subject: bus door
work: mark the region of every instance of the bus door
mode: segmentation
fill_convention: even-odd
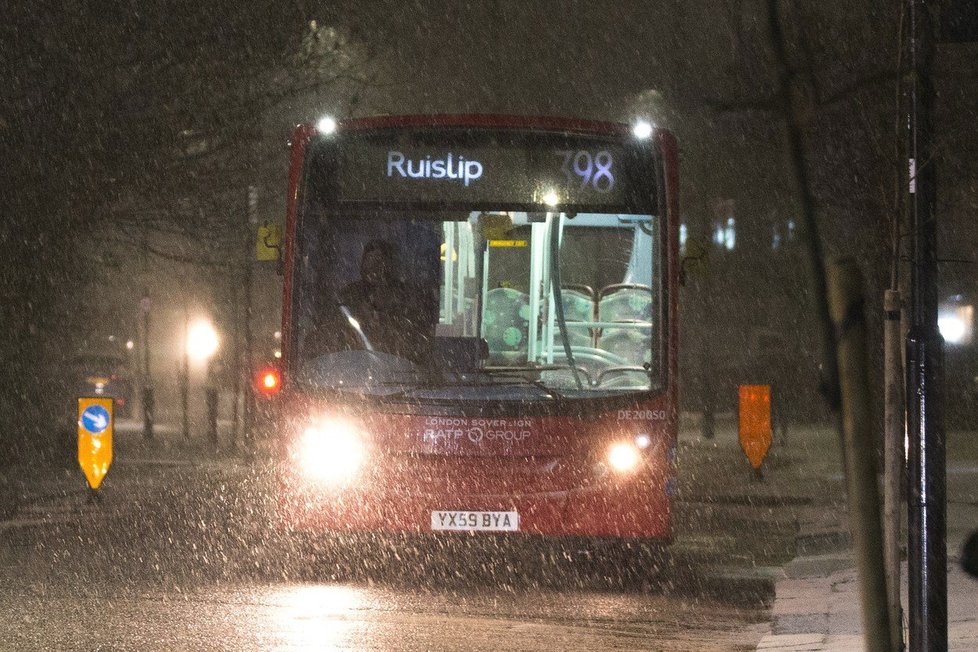
[[[549,250],[547,246],[551,221],[545,214],[512,213],[483,213],[476,216],[479,234],[482,240],[481,335],[488,344],[490,365],[524,365],[539,360],[541,351],[541,329],[546,325],[538,319],[547,300],[546,286],[549,281]]]

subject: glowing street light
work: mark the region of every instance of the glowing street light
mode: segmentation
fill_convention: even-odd
[[[185,312],[184,343],[179,387],[182,412],[182,429],[184,438],[190,439],[189,408],[190,364],[192,359],[195,364],[205,365],[207,374],[206,401],[208,408],[208,423],[212,443],[217,444],[216,421],[217,390],[213,382],[212,358],[219,349],[220,343],[216,328],[206,319],[199,319],[191,323]]]
[[[217,352],[220,343],[218,335],[212,324],[205,320],[199,320],[191,325],[187,330],[186,343],[186,352],[188,356],[196,362],[206,362]]]

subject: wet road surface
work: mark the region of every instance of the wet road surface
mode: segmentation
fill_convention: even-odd
[[[679,568],[671,557],[656,570],[624,568],[616,561],[578,558],[564,550],[470,548],[424,540],[344,543],[315,550],[308,540],[271,535],[262,517],[260,484],[239,469],[220,466],[115,468],[101,505],[88,504],[81,493],[39,510],[43,517],[0,530],[0,612],[4,614],[0,649],[159,650],[588,650],[753,649],[764,628],[763,605],[703,591],[688,567]]]

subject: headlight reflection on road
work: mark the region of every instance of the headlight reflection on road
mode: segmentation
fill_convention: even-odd
[[[347,483],[355,477],[364,461],[365,449],[358,428],[348,421],[336,419],[325,419],[305,429],[295,451],[296,461],[304,476],[313,482],[335,486]]]
[[[298,650],[355,649],[359,638],[357,630],[362,625],[355,614],[363,608],[363,593],[354,587],[335,585],[301,585],[284,587],[274,598],[276,609],[273,616],[276,641],[272,647],[277,649]]]

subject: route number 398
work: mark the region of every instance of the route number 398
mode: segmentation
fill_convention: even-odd
[[[589,188],[601,194],[610,192],[614,188],[615,182],[613,170],[613,159],[611,153],[605,150],[593,153],[586,150],[563,150],[556,153],[563,157],[562,170],[566,177],[568,184],[579,183],[581,191]]]

